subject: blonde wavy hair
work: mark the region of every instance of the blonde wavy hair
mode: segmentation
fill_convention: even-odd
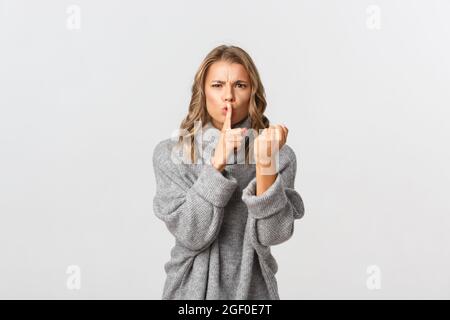
[[[190,156],[192,163],[196,163],[198,157],[194,142],[196,131],[199,129],[195,127],[195,121],[201,121],[202,126],[211,120],[211,116],[207,113],[205,92],[204,88],[206,75],[209,68],[212,64],[218,61],[223,61],[241,64],[246,70],[249,76],[251,84],[251,95],[249,103],[249,116],[251,120],[251,126],[257,133],[261,129],[268,128],[270,123],[268,118],[264,114],[266,107],[265,91],[257,69],[249,54],[242,49],[236,46],[220,45],[208,53],[202,62],[196,73],[192,87],[192,94],[187,116],[185,117],[180,126],[180,132],[188,133],[184,135],[180,135],[178,144],[181,144],[186,138],[190,139]],[[249,144],[245,143],[245,159],[247,165],[249,162]]]

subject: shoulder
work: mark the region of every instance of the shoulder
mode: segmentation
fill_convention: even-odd
[[[291,146],[287,144],[284,144],[280,150],[280,156],[282,155],[290,160],[296,160],[296,156],[295,152]]]
[[[153,153],[152,158],[154,167],[164,167],[168,165],[172,162],[171,159],[174,153],[174,149],[177,145],[177,141],[172,139],[173,138],[167,138],[157,143],[155,147],[153,149]]]
[[[163,140],[162,140],[157,143],[153,149],[153,153],[165,153],[169,151],[172,147],[172,146],[176,144],[176,141],[171,138],[167,138]]]
[[[292,162],[296,163],[297,159],[296,153],[295,152],[292,147],[287,144],[284,144],[280,150],[279,149],[280,160],[283,159],[283,161]]]
[[[297,168],[297,157],[295,152],[292,147],[285,143],[279,151],[279,166],[280,170],[282,170],[288,167],[295,172]]]

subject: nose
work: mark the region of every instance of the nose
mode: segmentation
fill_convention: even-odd
[[[228,84],[225,86],[224,99],[227,102],[233,102],[234,100],[234,93],[231,85],[229,84]]]

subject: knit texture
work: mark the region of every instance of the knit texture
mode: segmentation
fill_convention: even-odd
[[[169,138],[158,143],[153,152],[153,164],[156,181],[156,192],[153,199],[154,214],[163,221],[174,238],[174,245],[170,253],[170,259],[164,266],[167,277],[163,288],[162,299],[229,299],[233,300],[280,299],[275,275],[279,266],[270,251],[271,246],[280,244],[286,241],[292,236],[294,229],[294,221],[304,216],[304,206],[301,196],[294,188],[297,163],[295,152],[286,144],[279,151],[278,175],[275,181],[263,194],[256,196],[256,176],[255,163],[244,164],[241,151],[236,156],[236,163],[227,165],[222,174],[207,162],[190,164],[174,161],[178,156],[173,152],[176,141]],[[220,132],[209,122],[202,129],[219,136]],[[233,127],[242,127],[251,128],[251,121],[249,117]],[[206,151],[209,146],[201,146],[200,150]]]

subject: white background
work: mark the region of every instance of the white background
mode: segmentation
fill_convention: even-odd
[[[354,1],[110,1],[43,1],[3,0],[0,4],[0,298],[83,299],[160,299],[165,276],[163,266],[175,241],[162,222],[154,216],[152,206],[155,184],[151,159],[154,145],[171,135],[187,113],[193,76],[205,55],[218,44],[232,44],[242,47],[254,58],[267,92],[267,115],[273,123],[284,123],[289,129],[288,144],[295,150],[298,160],[296,187],[304,199],[305,217],[297,221],[292,239],[271,249],[280,266],[277,275],[281,299],[309,299],[450,298],[450,223],[449,184],[450,50],[450,1]],[[81,267],[81,286],[78,291],[67,288],[69,265]],[[368,267],[374,265],[380,269],[380,289],[370,289]],[[66,11],[72,4],[81,9],[80,29],[72,29],[73,11]],[[372,4],[381,11],[375,19]]]

